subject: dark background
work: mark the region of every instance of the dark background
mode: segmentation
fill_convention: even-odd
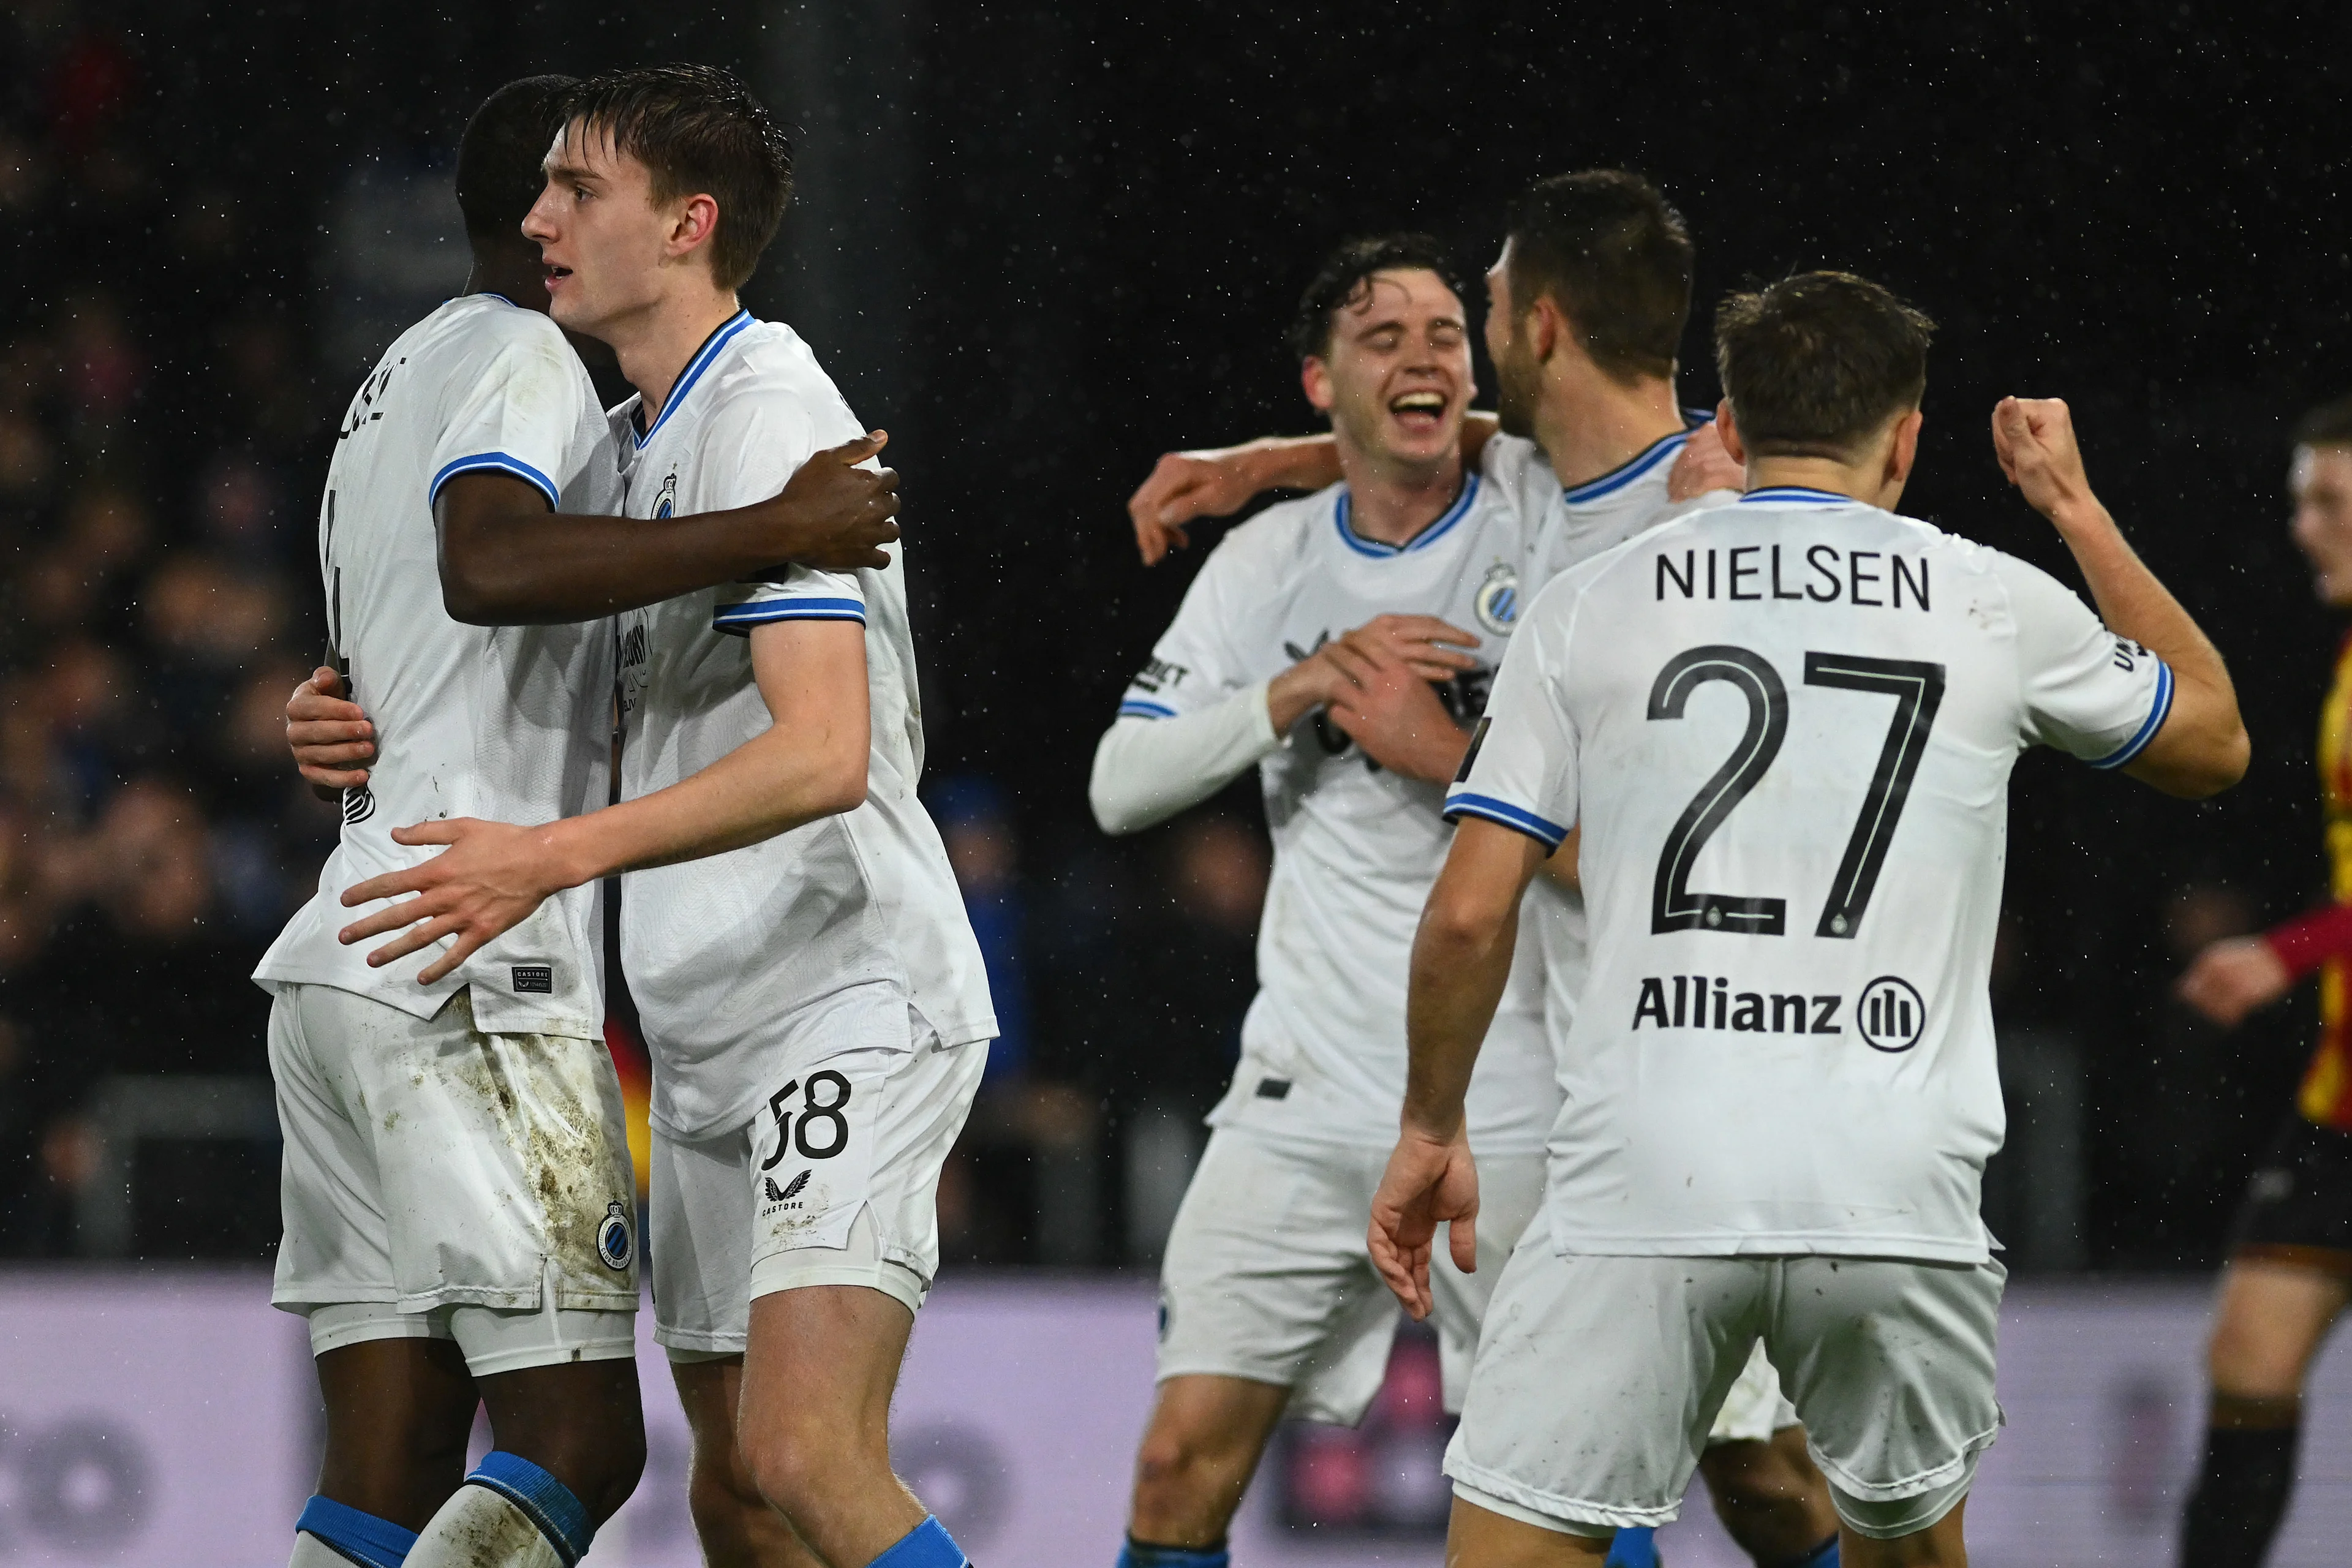
[[[510,76],[685,58],[737,67],[803,135],[801,200],[746,302],[802,329],[903,473],[932,758],[977,913],[1003,930],[1024,1016],[950,1190],[952,1249],[982,1261],[1140,1259],[1135,1204],[1153,1158],[1134,1130],[1163,1111],[1187,1124],[1216,1089],[1247,984],[1255,805],[1245,784],[1200,819],[1113,846],[1095,833],[1083,799],[1090,750],[1198,558],[1142,570],[1120,504],[1160,450],[1307,426],[1280,328],[1321,250],[1354,232],[1412,226],[1443,235],[1473,281],[1497,247],[1503,202],[1536,175],[1606,163],[1648,174],[1687,215],[1701,257],[1684,399],[1711,405],[1707,309],[1729,287],[1826,264],[1885,280],[1941,321],[1911,511],[2074,578],[2054,538],[2000,483],[1984,423],[2002,393],[2068,397],[2102,496],[2230,658],[2257,748],[2242,788],[2193,808],[2034,754],[2018,768],[1999,1011],[2004,1028],[2070,1040],[2084,1071],[2082,1261],[2103,1268],[2209,1266],[2250,1161],[2283,1111],[2311,1034],[2308,994],[2226,1037],[2188,1020],[2165,990],[2198,941],[2288,915],[2324,892],[2310,736],[2336,636],[2284,532],[2287,427],[2308,404],[2348,390],[2342,8],[1978,5],[1960,17],[1901,6],[1306,8],[1286,18],[1226,5],[519,5],[446,12],[359,0],[333,6],[17,4],[0,41],[0,557],[8,597],[0,628],[0,1249],[83,1251],[75,1201],[104,1163],[90,1109],[112,1075],[262,1073],[263,1000],[240,977],[313,876],[333,820],[285,784],[275,710],[318,647],[312,513],[336,416],[383,341],[353,324],[375,242],[351,232],[352,182],[444,170],[471,106]],[[189,1147],[140,1241],[151,1255],[258,1251],[275,1237],[265,1152]]]

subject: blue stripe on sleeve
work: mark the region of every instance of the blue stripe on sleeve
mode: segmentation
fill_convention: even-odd
[[[1448,795],[1443,814],[1445,820],[1454,822],[1464,816],[1474,816],[1505,826],[1538,839],[1555,851],[1566,838],[1570,830],[1520,807],[1495,798],[1468,792],[1457,792]]]
[[[2168,716],[2174,695],[2174,676],[2168,664],[2158,659],[2158,689],[2148,714],[2137,732],[2122,747],[2104,757],[2089,762],[2088,765],[2095,769],[2109,770],[2124,765],[2139,754],[2159,731]]]
[[[822,597],[807,596],[755,601],[721,607],[713,615],[713,628],[721,632],[744,633],[752,626],[787,620],[866,621],[866,606],[860,599],[846,597]]]
[[[1130,698],[1123,700],[1118,709],[1118,716],[1154,719],[1177,717],[1176,710],[1160,704]]]
[[[549,477],[535,468],[510,455],[501,452],[486,452],[458,458],[443,467],[434,477],[428,489],[428,505],[437,500],[438,491],[451,479],[462,472],[483,470],[505,472],[530,482],[545,494],[551,508],[560,509],[558,488]]]

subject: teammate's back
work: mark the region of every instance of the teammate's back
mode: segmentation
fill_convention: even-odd
[[[428,1017],[454,990],[470,985],[480,1027],[599,1038],[602,1022],[593,956],[593,889],[571,889],[432,986],[416,981],[431,952],[370,969],[362,949],[339,944],[335,934],[352,917],[339,902],[345,888],[424,860],[434,851],[394,843],[394,826],[452,816],[539,822],[594,808],[604,797],[608,747],[599,712],[610,699],[611,624],[478,627],[456,621],[443,603],[434,499],[461,473],[502,473],[534,486],[557,512],[617,511],[620,484],[592,383],[561,331],[545,315],[478,292],[448,300],[396,339],[355,395],[340,428],[320,518],[319,548],[330,642],[375,727],[379,750],[367,784],[346,792],[341,837],[322,869],[319,893],[299,912],[261,964],[260,979],[333,984]]]

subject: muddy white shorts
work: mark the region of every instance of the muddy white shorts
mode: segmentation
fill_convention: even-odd
[[[1388,1160],[1388,1150],[1280,1142],[1236,1128],[1213,1131],[1174,1220],[1163,1260],[1157,1377],[1217,1374],[1290,1388],[1292,1415],[1350,1426],[1360,1421],[1381,1384],[1401,1310],[1371,1264],[1367,1242],[1371,1200]],[[1538,1153],[1479,1158],[1478,1269],[1467,1276],[1453,1267],[1441,1239],[1430,1275],[1447,1409],[1458,1407],[1479,1336],[1479,1321],[1512,1248],[1544,1194],[1544,1156]]]
[[[312,1319],[316,1350],[380,1337],[455,1337],[471,1358],[478,1342],[501,1370],[572,1359],[584,1345],[628,1344],[637,1300],[635,1188],[620,1091],[609,1052],[600,1040],[476,1032],[467,996],[460,991],[429,1020],[332,987],[290,984],[276,986],[268,1039],[284,1145],[280,1182],[283,1225],[272,1301]],[[498,1318],[450,1310],[486,1308]]]
[[[1718,1412],[1706,1440],[1708,1447],[1740,1441],[1769,1441],[1776,1432],[1800,1424],[1794,1406],[1781,1389],[1779,1379],[1759,1339]]]
[[[1994,1394],[1994,1346],[2004,1272],[1999,1264],[1958,1265],[1811,1256],[1791,1258],[1560,1256],[1538,1224],[1496,1287],[1462,1418],[1444,1461],[1458,1496],[1480,1507],[1578,1534],[1672,1521],[1719,1407],[1760,1341],[1780,1373],[1843,1520],[1874,1537],[1924,1528],[1957,1503],[2002,1419]]]
[[[938,1264],[937,1190],[942,1168],[970,1110],[987,1061],[987,1041],[944,1047],[896,986],[861,984],[825,1001],[823,1027],[797,1032],[809,1045],[779,1052],[766,1070],[775,1088],[749,1124],[692,1141],[654,1125],[650,1162],[651,1257],[657,1340],[681,1362],[744,1352],[752,1298],[804,1286],[846,1284],[871,1287],[919,1311]]]

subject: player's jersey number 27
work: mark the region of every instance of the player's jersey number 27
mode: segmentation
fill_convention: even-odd
[[[1706,645],[1678,654],[1663,666],[1649,694],[1646,716],[1651,721],[1681,721],[1691,695],[1706,682],[1722,681],[1737,689],[1747,701],[1747,723],[1731,753],[1696,795],[1670,829],[1659,853],[1653,885],[1651,930],[1655,932],[1698,929],[1775,936],[1787,934],[1786,899],[1768,894],[1692,891],[1691,868],[1704,847],[1771,768],[1787,735],[1790,700],[1787,684],[1770,661],[1753,650],[1731,645]],[[1942,664],[1808,650],[1804,657],[1803,684],[1893,699],[1888,727],[1869,786],[1813,934],[1848,940],[1859,931],[1920,763],[1945,690],[1946,672]]]

